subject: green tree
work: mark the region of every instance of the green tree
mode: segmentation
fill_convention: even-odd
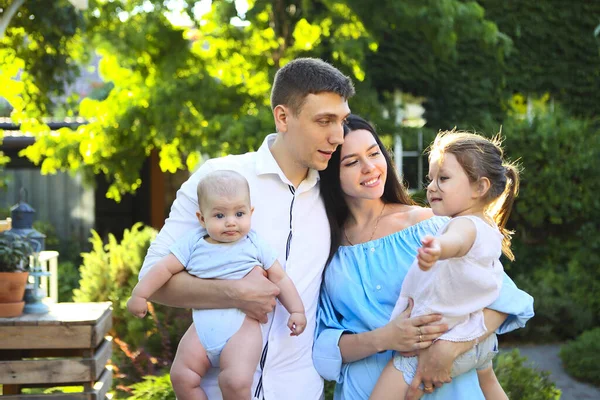
[[[60,0],[49,2],[41,0],[0,0],[0,66],[2,66],[0,74],[0,96],[5,97],[15,110],[17,119],[45,116],[51,109],[51,97],[64,94],[65,85],[73,82],[78,75],[79,69],[74,60],[83,55],[78,48],[81,30],[84,25],[83,14],[67,0]],[[19,82],[13,79],[19,74]]]
[[[474,3],[451,0],[422,2],[412,0],[379,2],[376,8],[366,1],[248,0],[248,10],[238,10],[233,1],[213,2],[209,12],[200,16],[194,13],[195,1],[178,2],[139,0],[131,1],[92,2],[84,15],[86,29],[83,35],[87,49],[95,49],[102,57],[100,71],[104,80],[113,84],[113,88],[104,100],[84,99],[76,112],[90,122],[74,130],[65,129],[52,133],[37,129],[37,142],[22,153],[40,165],[44,174],[66,169],[80,171],[88,178],[103,173],[113,182],[106,195],[118,201],[122,193],[135,191],[141,183],[138,170],[153,149],[159,150],[161,169],[169,172],[194,167],[203,155],[214,156],[257,149],[264,135],[273,129],[269,100],[270,83],[276,70],[291,59],[301,56],[314,56],[329,60],[354,79],[359,95],[350,102],[352,108],[380,123],[384,129],[393,129],[393,118],[383,119],[380,112],[388,97],[366,73],[367,60],[377,52],[379,43],[387,39],[376,18],[382,17],[386,28],[393,29],[396,23],[407,24],[424,33],[431,46],[450,56],[454,54],[456,39],[465,35],[482,37],[484,43],[498,41],[498,29],[483,18],[483,12]],[[190,29],[174,26],[165,15],[178,11],[188,15],[195,27]],[[173,10],[176,5],[182,5],[181,10]]]

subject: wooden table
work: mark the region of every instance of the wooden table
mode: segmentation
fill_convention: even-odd
[[[27,400],[59,399],[72,400],[104,400],[112,382],[112,370],[106,366],[112,352],[112,338],[105,336],[112,326],[112,307],[110,301],[101,303],[58,303],[50,305],[50,312],[46,314],[26,314],[13,318],[0,318],[0,382],[3,386],[2,400],[14,399]],[[82,386],[84,392],[74,393],[38,394],[21,394],[21,388],[28,387]]]

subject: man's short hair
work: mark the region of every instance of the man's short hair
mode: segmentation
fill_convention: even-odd
[[[275,76],[271,94],[271,106],[273,110],[278,105],[283,105],[289,108],[295,115],[299,114],[308,94],[317,94],[325,92],[335,93],[339,95],[344,99],[348,99],[355,94],[355,90],[351,78],[345,75],[336,68],[321,59],[311,58],[299,58],[289,62],[277,72]]]
[[[248,203],[250,203],[250,193],[249,184],[243,175],[231,170],[217,170],[208,174],[200,180],[197,186],[197,192],[199,208],[201,212],[205,212],[202,208],[207,206],[210,201],[215,199],[240,195],[241,192],[246,194]]]

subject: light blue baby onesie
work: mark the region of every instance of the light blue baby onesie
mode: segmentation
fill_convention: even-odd
[[[211,244],[203,238],[208,234],[204,228],[199,228],[191,232],[177,241],[169,249],[191,275],[206,279],[214,278],[223,279],[241,279],[256,266],[261,266],[267,271],[277,259],[277,255],[252,229],[246,237],[232,243]],[[237,309],[213,309],[211,310],[193,310],[193,319],[197,334],[207,353],[209,359],[213,367],[218,367],[220,354],[226,343],[240,328],[246,315]]]

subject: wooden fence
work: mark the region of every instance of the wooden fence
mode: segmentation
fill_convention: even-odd
[[[18,169],[5,169],[4,174],[10,178],[7,187],[0,190],[0,208],[5,212],[19,201],[19,192],[22,187],[26,190],[26,196],[23,200],[37,210],[33,221],[45,221],[53,225],[58,236],[63,239],[71,239],[86,242],[95,221],[95,214],[94,207],[95,201],[93,188],[84,187],[80,176],[74,177],[67,173],[60,172],[54,175],[41,175],[40,170],[32,168],[20,168]]]

